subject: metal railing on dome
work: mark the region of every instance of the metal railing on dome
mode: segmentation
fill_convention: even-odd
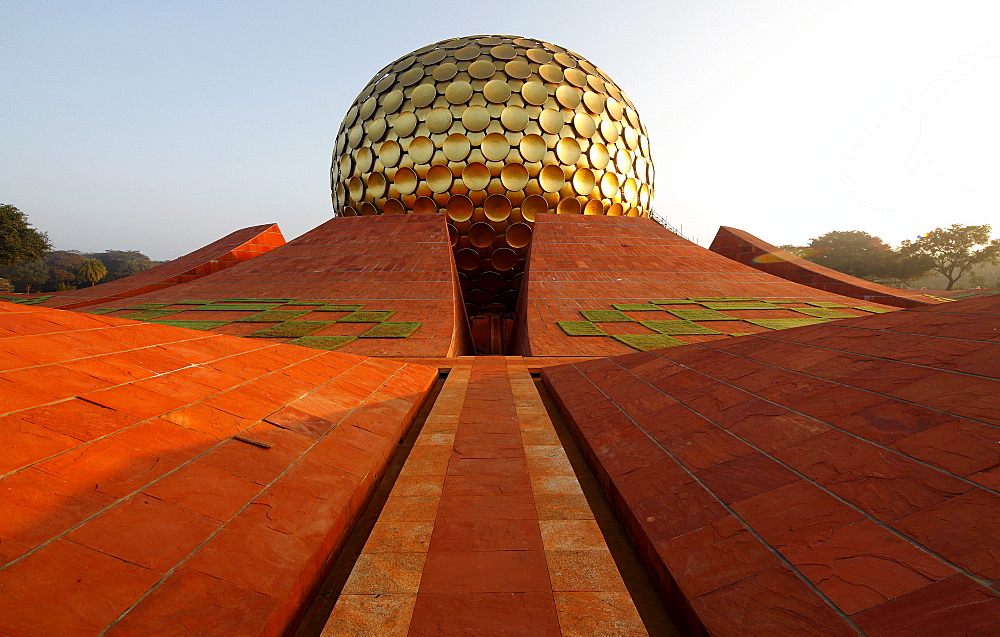
[[[657,211],[653,210],[649,214],[650,218],[666,229],[694,243],[698,244],[698,241],[696,237],[689,237],[683,233],[683,226],[681,223],[680,227],[676,227],[667,221],[666,216],[659,214]]]

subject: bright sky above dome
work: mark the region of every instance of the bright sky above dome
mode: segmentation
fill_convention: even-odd
[[[356,94],[379,68],[411,50],[443,38],[482,33],[510,33],[543,39],[575,50],[603,68],[630,95],[649,131],[657,174],[655,209],[707,246],[719,225],[737,226],[775,244],[800,243],[831,230],[865,230],[895,244],[941,225],[990,223],[1000,232],[1000,10],[996,2],[860,1],[803,0],[736,2],[689,0],[470,3],[446,0],[429,3],[387,2],[273,2],[99,3],[14,1],[0,4],[0,73],[4,94],[0,115],[0,202],[18,206],[64,250],[138,249],[157,259],[174,258],[243,226],[277,221],[289,239],[331,217],[328,165],[339,124]]]

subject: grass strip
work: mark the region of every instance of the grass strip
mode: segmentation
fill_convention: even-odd
[[[334,350],[357,339],[353,336],[304,336],[287,343],[316,349],[329,350]]]
[[[405,338],[409,336],[420,327],[421,322],[382,322],[374,326],[358,336],[360,338]]]
[[[155,320],[184,311],[185,310],[160,310],[150,309],[123,316],[119,318],[126,318],[131,320],[150,321]],[[128,310],[133,308],[124,308]]]
[[[692,304],[696,304],[696,302],[691,300],[685,299],[666,299],[664,300],[656,300],[650,301],[651,304],[658,305],[673,305]]]
[[[557,321],[557,325],[569,336],[606,336],[606,334],[600,327],[589,321]]]
[[[235,322],[260,323],[265,323],[289,321],[311,313],[308,311],[269,310],[244,318],[239,319]]]
[[[200,310],[205,311],[253,311],[257,312],[275,309],[281,304],[261,304],[239,303],[213,303],[201,307]]]
[[[826,308],[846,308],[850,306],[841,303],[835,302],[811,301],[806,301],[805,304],[810,305],[815,307]]]
[[[756,301],[757,299],[750,297],[689,297],[690,300],[701,303],[702,302],[739,302]]]
[[[787,308],[793,311],[803,314],[820,318],[829,319],[852,318],[854,315],[839,311],[835,309],[827,308]]]
[[[171,305],[206,305],[211,304],[217,302],[210,300],[180,300],[178,301],[174,301]]]
[[[808,319],[802,318],[796,318],[794,319],[746,319],[745,322],[769,329],[774,330],[778,330],[804,326],[827,322],[821,318],[812,318]]]
[[[339,319],[338,322],[349,323],[380,323],[389,319],[395,312],[393,311],[357,311]]]
[[[295,299],[283,298],[232,298],[230,299],[224,299],[218,302],[221,303],[273,303],[284,304],[294,300]]]
[[[692,322],[683,320],[655,320],[653,321],[639,321],[640,324],[652,330],[661,334],[671,335],[720,334],[720,332],[704,327]]]
[[[854,309],[872,313],[887,313],[895,311],[891,309],[873,306],[855,306]]]
[[[727,315],[712,309],[672,309],[667,311],[683,320],[694,321],[741,320]]]
[[[221,326],[229,324],[231,321],[191,321],[177,320],[173,321],[169,320],[164,321],[156,320],[151,322],[162,325],[205,331]]]
[[[717,310],[776,310],[785,308],[766,302],[704,302],[704,307]]]
[[[96,314],[100,315],[101,314],[105,314],[117,311],[117,308],[99,308],[97,309],[83,311],[83,313]]]
[[[355,312],[362,309],[365,305],[339,305],[331,304],[332,305],[322,304],[313,311],[324,312]]]
[[[251,333],[247,336],[258,338],[289,338],[306,336],[327,326],[334,322],[318,321],[288,321],[278,325]]]
[[[617,310],[584,310],[580,312],[583,317],[592,322],[634,322],[634,320],[621,312]]]
[[[640,351],[646,351],[682,345],[687,343],[670,336],[657,334],[655,335],[635,335],[627,334],[625,335],[613,335],[614,339]]]
[[[158,309],[172,305],[175,305],[172,303],[147,303],[139,305],[122,308],[119,309],[135,310],[139,311],[144,310],[153,310]]]
[[[662,308],[650,303],[641,303],[639,304],[612,304],[612,307],[621,311],[662,311]]]
[[[328,304],[324,301],[303,301],[293,300],[285,304],[289,305],[310,306],[322,306]]]

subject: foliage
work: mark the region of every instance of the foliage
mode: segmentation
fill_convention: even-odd
[[[107,269],[108,273],[106,277],[107,281],[117,280],[146,270],[157,265],[149,257],[138,251],[107,250],[100,253],[85,253],[83,256],[101,261]]]
[[[902,253],[915,257],[923,257],[931,263],[930,269],[945,276],[948,282],[945,290],[952,290],[956,282],[976,265],[982,263],[995,263],[1000,261],[1000,239],[990,240],[991,227],[989,225],[967,226],[953,224],[949,229],[938,228],[914,241],[904,241],[901,246]]]
[[[782,307],[766,302],[704,302],[704,307],[717,310],[760,310],[783,309]]]
[[[13,283],[8,279],[4,278],[0,278],[0,293],[13,293],[14,291]]]
[[[0,268],[8,268],[24,261],[35,261],[41,259],[51,248],[47,234],[32,228],[27,219],[27,215],[12,205],[6,204],[0,204]]]
[[[745,319],[746,322],[762,327],[774,330],[778,330],[816,324],[826,322],[826,319],[820,318],[811,318],[809,319],[804,318],[800,319]]]
[[[85,259],[79,267],[77,272],[79,277],[83,280],[91,282],[91,287],[108,274],[108,270],[100,260],[96,259]]]
[[[48,269],[42,260],[38,259],[22,261],[6,271],[6,275],[15,285],[23,288],[26,293],[30,293],[32,288],[44,284],[48,279],[49,273]]]
[[[45,287],[52,287],[59,290],[75,289],[83,280],[78,278],[78,271],[80,267],[86,260],[78,251],[55,250],[48,253],[42,258],[49,270],[49,277]]]
[[[853,318],[855,315],[829,308],[814,308],[788,308],[793,311],[815,317],[829,319]]]
[[[810,253],[805,257],[818,264],[849,275],[870,280],[907,280],[918,277],[930,267],[926,260],[913,260],[902,254],[893,250],[879,238],[862,231],[853,231],[832,231],[811,240],[808,247]]]

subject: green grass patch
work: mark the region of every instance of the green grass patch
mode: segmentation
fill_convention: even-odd
[[[931,295],[926,295],[926,294],[922,295],[933,300],[944,302],[951,302],[957,300],[954,298],[950,298]]]
[[[682,345],[687,344],[680,340],[666,335],[632,335],[614,335],[613,338],[631,347],[640,351],[646,351]]]
[[[332,324],[332,322],[320,321],[289,321],[275,326],[254,332],[248,335],[249,337],[264,338],[289,338],[306,336],[324,327]]]
[[[756,301],[757,299],[750,297],[689,297],[690,300],[701,303],[702,302],[739,302]]]
[[[158,309],[172,305],[174,303],[148,303],[144,304],[122,308],[119,309],[135,310],[139,311],[144,310],[153,310]]]
[[[160,319],[160,318],[181,312],[182,310],[156,310],[150,309],[119,317],[134,320],[148,321]]]
[[[785,309],[770,303],[764,302],[704,302],[704,307],[717,310],[768,310]]]
[[[365,305],[350,305],[322,304],[313,311],[326,312],[355,312],[362,309]]]
[[[287,303],[289,305],[312,306],[322,306],[328,304],[324,301],[302,301],[294,300]]]
[[[281,322],[293,320],[309,313],[309,311],[269,310],[244,318],[238,319],[238,322],[258,323]]]
[[[354,341],[358,337],[350,336],[304,336],[287,343],[316,349],[329,350],[333,350]]]
[[[828,308],[820,308],[814,307],[812,308],[788,308],[793,311],[815,317],[829,319],[852,318],[854,315],[838,311],[836,309]]]
[[[689,321],[681,320],[656,320],[652,321],[639,321],[640,324],[652,330],[661,334],[674,335],[717,334],[721,333],[709,328],[701,326]]]
[[[221,326],[229,324],[230,321],[190,321],[179,320],[173,321],[169,320],[163,321],[158,320],[150,322],[162,325],[205,331]]]
[[[651,304],[658,305],[675,305],[692,304],[696,304],[696,302],[691,300],[685,299],[666,299],[664,300],[656,300],[650,301]]]
[[[612,304],[612,307],[620,311],[661,311],[661,308],[653,304],[647,303],[643,303],[639,304]]]
[[[569,336],[606,336],[606,334],[600,327],[589,321],[557,321],[557,325]]]
[[[732,337],[736,337],[752,335],[754,333],[729,333],[728,336]]]
[[[774,330],[778,330],[816,324],[826,322],[826,320],[821,318],[812,318],[808,319],[802,318],[795,318],[793,319],[746,319],[745,322],[769,329]]]
[[[266,304],[234,303],[214,303],[202,306],[199,309],[203,311],[251,311],[258,312],[275,309],[281,304]]]
[[[174,301],[171,305],[206,305],[214,303],[216,301],[204,300],[180,300],[178,301]]]
[[[806,301],[805,303],[812,306],[816,307],[825,308],[846,308],[850,306],[841,303],[835,302],[811,301]]]
[[[351,323],[380,323],[389,319],[395,312],[393,311],[354,311],[353,313],[339,319],[338,322]]]
[[[872,313],[888,313],[894,311],[894,310],[886,308],[874,306],[855,306],[854,309]]]
[[[583,317],[592,322],[633,322],[633,319],[617,310],[584,310],[580,312]]]
[[[771,303],[786,303],[790,304],[799,303],[805,303],[801,300],[789,299],[764,299],[763,301]]]
[[[99,308],[97,309],[83,311],[83,313],[95,314],[99,315],[117,311],[117,308]]]
[[[712,309],[672,309],[667,312],[669,312],[681,319],[692,321],[710,321],[733,320],[741,320],[727,315]]]
[[[359,335],[359,338],[405,338],[409,336],[420,327],[421,322],[383,322],[374,326],[365,332]]]
[[[281,298],[233,298],[231,299],[223,299],[217,302],[222,303],[271,303],[284,304],[294,300],[295,299]]]

